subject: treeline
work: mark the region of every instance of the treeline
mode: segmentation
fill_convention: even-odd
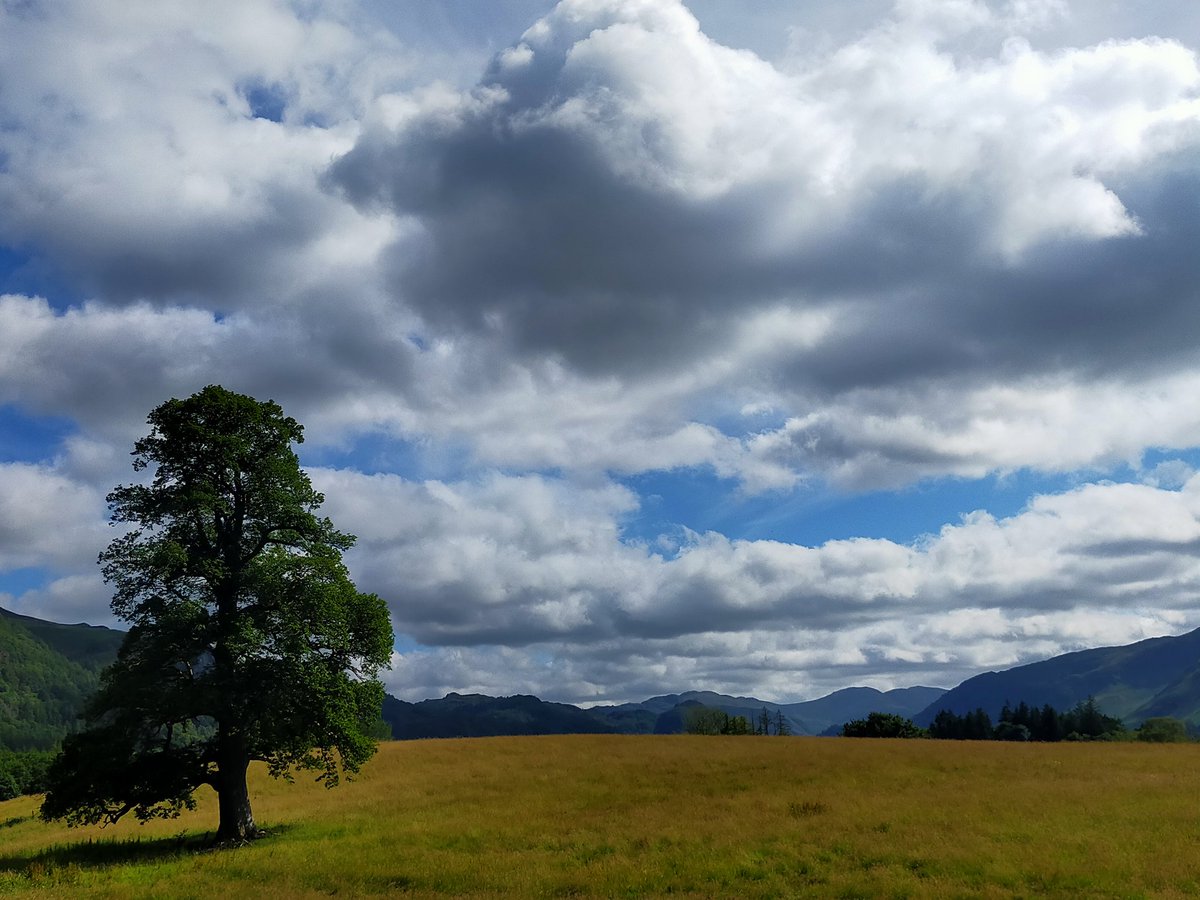
[[[963,740],[995,740],[1056,742],[1066,740],[1119,740],[1126,737],[1126,728],[1121,719],[1103,714],[1092,697],[1061,713],[1049,704],[1038,707],[1029,705],[1023,701],[1014,708],[1006,702],[995,725],[985,710],[978,708],[973,712],[959,715],[949,710],[940,710],[929,727],[928,733],[931,738]]]
[[[773,715],[764,707],[759,714],[752,718],[742,715],[731,715],[721,709],[696,705],[687,707],[683,714],[684,731],[689,734],[729,735],[791,736],[792,732],[789,724],[783,715],[782,711],[778,711]]]
[[[1002,709],[998,721],[994,723],[987,711],[981,708],[961,715],[945,709],[938,712],[928,729],[922,729],[910,720],[897,715],[873,712],[865,718],[845,723],[840,733],[846,737],[923,738],[962,740],[1036,741],[1041,742],[1139,740],[1149,742],[1179,742],[1193,740],[1185,723],[1169,716],[1146,719],[1135,732],[1129,732],[1121,719],[1103,714],[1093,697],[1088,699],[1061,713],[1049,704],[1038,707],[1022,702],[1015,707],[1007,702]]]

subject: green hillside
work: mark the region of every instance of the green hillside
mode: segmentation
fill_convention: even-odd
[[[82,624],[62,624],[22,615],[0,608],[0,618],[18,625],[35,638],[72,662],[97,673],[113,661],[124,637],[124,632],[105,627]]]
[[[97,687],[100,670],[115,658],[124,634],[115,630],[84,625],[61,625],[0,610],[0,749],[20,750],[53,748],[74,726],[80,709]]]
[[[961,715],[980,707],[995,717],[1006,702],[1040,706],[1047,704],[1061,711],[1093,697],[1104,713],[1121,718],[1131,727],[1152,716],[1171,716],[1196,725],[1200,724],[1200,629],[1180,636],[1153,638],[1127,645],[1083,650],[998,672],[985,673],[967,680],[935,701],[914,719],[926,726],[942,708]]]

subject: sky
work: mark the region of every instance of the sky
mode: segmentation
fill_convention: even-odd
[[[155,405],[214,383],[278,403],[306,427],[299,454],[336,526],[359,537],[346,559],[359,588],[387,599],[398,638],[386,687],[404,700],[475,691],[592,704],[697,688],[792,702],[848,686],[954,685],[970,675],[1080,649],[1200,628],[1200,6],[1192,0],[689,0],[462,0],[399,4],[377,0],[0,0],[0,607],[58,621],[115,625],[95,558],[112,537],[104,495],[134,477],[129,453]]]

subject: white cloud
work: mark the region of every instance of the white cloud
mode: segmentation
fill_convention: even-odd
[[[84,623],[121,629],[128,626],[118,621],[107,609],[107,602],[110,592],[98,574],[80,574],[53,579],[43,586],[16,594],[0,593],[0,606],[17,613],[66,624]]]
[[[103,524],[104,508],[103,494],[56,471],[53,466],[21,463],[0,463],[0,571],[36,567],[73,570],[91,566],[109,539]]]
[[[879,391],[855,395],[803,417],[791,418],[778,429],[762,432],[750,442],[753,455],[782,469],[820,472],[831,481],[853,489],[894,487],[926,478],[949,475],[978,479],[994,472],[1009,473],[1023,469],[1064,472],[1137,463],[1146,447],[1191,447],[1200,443],[1200,416],[1188,399],[1200,388],[1200,374],[1187,370],[1138,381],[1132,379],[1083,382],[1068,378],[1015,380],[1006,384],[953,390],[938,384],[925,390]]]
[[[47,287],[10,286],[0,300],[0,404],[75,425],[37,464],[0,461],[0,496],[11,524],[0,538],[0,571],[46,569],[47,585],[8,594],[20,610],[65,616],[104,615],[94,564],[106,490],[129,477],[127,451],[155,404],[214,382],[279,402],[306,425],[310,444],[354,453],[364,435],[412,446],[439,481],[318,469],[335,521],[362,537],[351,561],[362,584],[390,598],[399,626],[428,646],[403,655],[398,677],[424,689],[538,690],[583,699],[700,685],[790,698],[810,688],[930,681],[1102,641],[1118,642],[1195,625],[1196,484],[1187,461],[1141,470],[1146,450],[1200,447],[1196,353],[1200,167],[1200,19],[1176,0],[1127,9],[1053,0],[852,2],[755,9],[649,0],[565,0],[525,32],[534,4],[472,9],[470,35],[457,36],[451,7],[249,2],[196,10],[184,3],[9,5],[0,37],[0,254]],[[1034,469],[1093,481],[1128,464],[1146,481],[1040,497],[1009,519],[978,512],[912,546],[864,536],[812,546],[672,530],[647,545],[621,540],[642,499],[611,477],[699,467],[754,491],[803,492],[810,485],[866,490]],[[767,20],[778,25],[773,57],[717,39]],[[465,66],[484,52],[496,54],[475,85],[462,90]]]
[[[1090,484],[1068,493],[1037,497],[1022,513],[1003,520],[978,512],[910,546],[883,540],[852,539],[806,547],[771,541],[730,540],[718,534],[693,535],[674,556],[620,538],[620,521],[634,502],[626,490],[610,486],[579,487],[543,478],[492,476],[476,484],[412,483],[397,478],[324,470],[314,473],[336,522],[361,536],[350,562],[360,585],[390,599],[397,629],[430,648],[406,654],[393,681],[398,688],[416,672],[419,693],[444,663],[471,671],[458,683],[493,690],[508,665],[513,685],[534,684],[540,693],[576,700],[606,692],[609,700],[635,696],[659,665],[681,684],[707,673],[704,684],[744,693],[769,684],[780,697],[806,683],[814,691],[854,680],[889,685],[939,680],[1101,643],[1119,643],[1199,624],[1200,478],[1175,491],[1130,484]],[[527,670],[513,663],[512,647],[526,647]]]
[[[120,6],[81,3],[17,6],[6,13],[0,72],[0,105],[7,126],[0,135],[1,238],[47,257],[89,291],[101,291],[110,299],[191,299],[208,293],[223,311],[320,283],[324,271],[366,264],[389,230],[364,221],[320,191],[317,177],[330,158],[349,147],[356,134],[355,111],[388,79],[382,70],[392,51],[390,68],[399,70],[401,57],[394,42],[378,44],[326,15],[301,16],[283,3],[259,0],[213,5],[198,22],[188,4],[135,2]],[[281,123],[256,117],[248,99],[256,88],[273,92],[284,106]]]

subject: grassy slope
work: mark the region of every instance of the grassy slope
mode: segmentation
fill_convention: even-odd
[[[212,797],[184,820],[71,831],[28,818],[36,806],[29,797],[0,804],[0,893],[58,896],[269,897],[406,893],[417,896],[809,896],[1185,895],[1200,892],[1195,849],[1200,830],[1200,745],[955,743],[951,742],[578,735],[409,742],[386,744],[358,781],[329,793],[307,781],[288,785],[256,777],[253,789],[258,820],[277,829],[271,837],[239,850],[199,854],[187,846],[187,836],[215,827]]]

